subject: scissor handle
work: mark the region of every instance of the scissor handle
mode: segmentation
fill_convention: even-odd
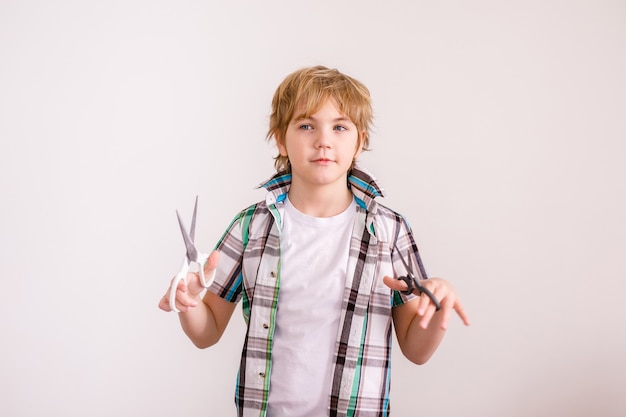
[[[439,300],[434,296],[430,290],[416,282],[418,284],[417,288],[420,295],[424,293],[425,294],[426,294],[431,301],[435,306],[436,311],[439,311],[441,307]]]
[[[187,258],[185,256],[180,272],[175,276],[170,289],[169,300],[170,308],[177,313],[181,311],[176,306],[176,298],[177,288],[181,280],[186,282],[186,277],[189,272],[198,273],[200,279],[200,283],[204,288],[208,288],[213,282],[215,278],[216,270],[214,269],[207,279],[204,273],[204,266],[209,256],[205,254],[198,254],[198,261],[187,262]]]
[[[190,268],[191,272],[198,272],[199,274],[201,284],[204,288],[208,288],[213,282],[215,278],[215,268],[207,279],[205,279],[204,268],[208,258],[208,254],[198,253],[198,262],[191,262],[190,265],[194,268]]]
[[[413,293],[414,286],[413,283],[414,278],[411,276],[401,276],[396,278],[398,280],[404,281],[407,285],[407,290],[403,290],[399,292],[405,295],[409,295]]]
[[[181,280],[186,282],[186,277],[189,270],[189,265],[185,256],[179,273],[175,276],[170,288],[169,300],[170,308],[175,312],[181,312],[176,306],[176,298],[177,288]]]
[[[409,295],[413,293],[413,290],[417,290],[418,295],[426,294],[433,303],[435,305],[436,311],[440,311],[441,306],[439,301],[429,289],[420,284],[418,280],[410,274],[407,276],[401,276],[396,278],[405,282],[408,286],[407,290],[401,291],[402,294]]]

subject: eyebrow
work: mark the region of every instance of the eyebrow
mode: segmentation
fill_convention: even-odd
[[[303,114],[293,118],[293,121],[311,120],[315,121],[317,120],[315,117],[311,116],[305,117],[305,115]],[[347,121],[351,123],[355,123],[348,117],[343,116],[338,118],[332,119],[333,122],[345,122]]]

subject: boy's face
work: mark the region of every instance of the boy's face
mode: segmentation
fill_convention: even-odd
[[[346,116],[339,111],[332,100],[327,100],[316,112],[307,118],[300,118],[303,112],[302,108],[298,108],[293,119],[289,124],[283,141],[277,141],[277,146],[281,155],[289,158],[293,178],[292,184],[307,184],[311,186],[334,185],[346,186],[346,176],[354,160],[361,152],[365,132],[359,133],[355,124]]]

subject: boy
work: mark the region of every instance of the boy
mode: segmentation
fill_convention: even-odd
[[[198,275],[192,274],[177,287],[176,302],[182,327],[194,344],[201,348],[215,344],[224,332],[237,302],[241,300],[247,327],[235,396],[238,416],[387,416],[389,412],[389,388],[392,322],[403,354],[418,365],[426,362],[435,351],[444,334],[453,309],[467,326],[469,321],[451,284],[435,277],[422,282],[439,301],[442,309],[436,313],[435,305],[425,292],[404,294],[408,284],[394,278],[412,273],[422,280],[426,277],[410,228],[402,216],[375,201],[382,194],[374,179],[355,165],[356,158],[368,147],[372,111],[369,90],[358,81],[333,69],[318,66],[295,71],[281,83],[273,97],[268,140],[275,140],[279,153],[275,160],[277,174],[262,186],[268,190],[266,199],[241,212],[230,225],[206,263],[205,276],[216,270],[215,279],[202,299]],[[166,293],[158,305],[165,311],[172,310]],[[416,269],[408,272],[403,259]]]

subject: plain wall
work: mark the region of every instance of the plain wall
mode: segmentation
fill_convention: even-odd
[[[273,173],[274,147],[264,141],[272,94],[285,75],[304,66],[320,64],[338,68],[364,82],[371,89],[376,117],[371,150],[360,162],[380,180],[388,195],[384,202],[409,217],[428,272],[454,282],[473,323],[466,329],[456,317],[440,349],[426,366],[414,366],[393,350],[392,409],[394,416],[569,416],[617,417],[626,415],[626,308],[624,304],[626,261],[626,3],[622,1],[405,1],[323,0],[315,2],[275,1],[1,1],[0,9],[0,416],[234,416],[234,385],[245,327],[238,308],[221,343],[207,350],[196,350],[180,330],[176,316],[158,310],[157,304],[185,253],[174,211],[190,216],[194,197],[199,194],[198,245],[209,251],[237,211],[265,196],[255,186]]]

